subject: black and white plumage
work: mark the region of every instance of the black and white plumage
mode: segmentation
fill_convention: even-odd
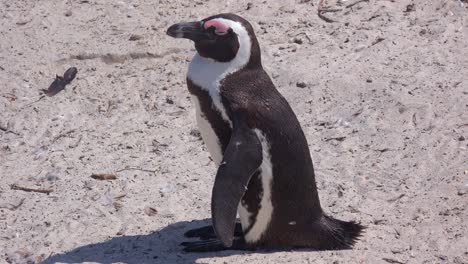
[[[312,162],[305,136],[295,115],[288,103],[278,91],[262,67],[260,48],[252,27],[245,19],[233,14],[220,14],[199,21],[172,25],[166,33],[172,37],[189,39],[195,42],[197,52],[190,64],[187,79],[188,88],[196,108],[197,123],[204,141],[215,163],[219,166],[212,193],[212,213],[213,227],[204,227],[185,233],[189,237],[199,237],[205,240],[183,243],[186,251],[210,251],[230,249],[280,248],[303,247],[318,249],[350,249],[362,232],[363,226],[353,222],[346,222],[329,217],[321,210]],[[237,213],[240,219],[240,225],[235,223]]]

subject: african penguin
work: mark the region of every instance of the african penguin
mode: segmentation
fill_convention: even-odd
[[[194,41],[197,52],[190,63],[187,78],[187,85],[196,109],[196,120],[203,139],[215,163],[219,166],[212,191],[211,209],[213,226],[204,227],[188,231],[186,237],[199,237],[203,240],[182,243],[185,251],[215,251],[228,249],[287,248],[302,247],[320,250],[333,249],[348,249],[359,239],[364,227],[357,223],[341,221],[326,215],[321,208],[317,191],[313,166],[306,138],[292,109],[285,99],[277,90],[262,66],[260,48],[252,27],[248,21],[234,14],[220,14],[195,22],[173,24],[166,33],[175,38],[185,38]],[[236,224],[237,213],[241,224]]]

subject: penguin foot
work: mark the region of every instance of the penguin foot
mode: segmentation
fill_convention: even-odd
[[[184,247],[183,250],[186,252],[210,252],[228,250],[247,250],[246,244],[244,239],[242,238],[234,238],[233,243],[231,247],[227,247],[223,245],[223,243],[219,240],[215,239],[211,239],[199,241],[189,242],[182,242],[180,245]]]
[[[210,226],[205,226],[203,227],[190,230],[185,233],[184,236],[187,237],[191,238],[196,237],[200,238],[202,240],[215,239],[216,235],[214,231],[213,226],[209,225]],[[235,237],[242,237],[243,235],[242,227],[240,223],[236,223],[234,234]]]

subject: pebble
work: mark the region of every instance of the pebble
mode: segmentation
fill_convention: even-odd
[[[170,98],[166,98],[166,103],[169,104],[174,104],[174,101]]]
[[[295,37],[293,40],[293,42],[300,45],[303,44],[303,40],[301,38]]]
[[[21,26],[26,24],[32,21],[32,18],[28,17],[27,18],[23,18],[17,21],[16,24]]]
[[[406,12],[411,12],[415,11],[415,6],[414,4],[410,4],[408,5],[407,5],[405,10],[403,11]]]
[[[59,180],[59,177],[55,174],[51,173],[47,173],[45,177],[46,180],[52,182]]]
[[[306,88],[307,87],[307,83],[302,81],[298,81],[296,84],[297,87],[302,88]]]
[[[190,135],[198,138],[201,138],[201,134],[199,130],[197,129],[193,129],[190,131]]]
[[[139,40],[143,38],[141,35],[132,34],[129,39],[131,41],[135,41]]]
[[[458,187],[457,194],[461,196],[462,195],[464,195],[468,193],[468,182],[465,182],[462,186]]]
[[[149,216],[153,216],[158,214],[158,213],[157,209],[156,209],[152,207],[146,206],[144,209],[145,214]]]
[[[360,45],[359,45],[355,48],[355,52],[359,52],[365,49],[366,47],[367,49],[367,46],[362,44]]]

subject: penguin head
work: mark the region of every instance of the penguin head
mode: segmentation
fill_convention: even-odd
[[[169,27],[167,31],[168,35],[175,38],[185,38],[194,41],[196,50],[201,57],[211,59],[217,62],[228,62],[241,59],[246,60],[247,66],[252,66],[261,65],[260,49],[252,27],[249,22],[241,17],[234,14],[220,14],[203,19],[201,21],[177,23]]]

